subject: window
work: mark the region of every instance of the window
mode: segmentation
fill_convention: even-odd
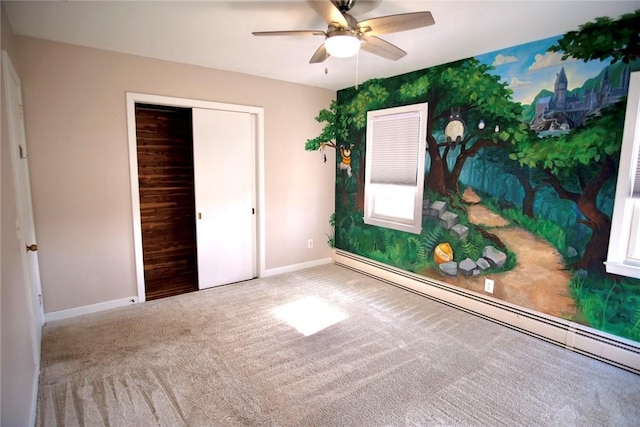
[[[632,277],[640,278],[640,135],[640,72],[636,72],[631,75],[620,160],[613,213],[612,224],[607,260],[605,263],[607,272]]]
[[[384,227],[417,234],[421,233],[424,171],[426,140],[427,116],[427,103],[418,104],[368,112],[367,117],[365,188],[365,202],[364,223]]]

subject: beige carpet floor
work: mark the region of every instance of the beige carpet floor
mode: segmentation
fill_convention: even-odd
[[[245,282],[47,324],[43,333],[42,362],[37,419],[37,426],[490,426],[640,426],[640,376],[630,373],[337,266],[329,265],[298,272]]]

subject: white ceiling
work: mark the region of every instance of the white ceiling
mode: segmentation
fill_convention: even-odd
[[[3,5],[15,34],[254,75],[338,90],[372,78],[388,77],[576,30],[579,25],[600,16],[614,16],[640,9],[640,1],[540,1],[370,0],[356,5],[350,13],[358,20],[387,15],[426,10],[431,11],[436,22],[434,26],[381,36],[408,52],[407,56],[395,62],[363,52],[357,57],[345,59],[330,58],[326,63],[310,65],[308,61],[323,40],[321,36],[295,37],[253,37],[251,31],[326,29],[326,23],[302,0],[276,1],[267,0],[197,1],[3,1]]]

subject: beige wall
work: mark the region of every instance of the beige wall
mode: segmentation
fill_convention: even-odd
[[[30,315],[29,293],[22,267],[21,253],[22,249],[16,231],[17,208],[10,154],[9,137],[5,104],[4,76],[2,76],[1,104],[0,191],[1,196],[0,233],[1,238],[0,251],[1,267],[0,314],[1,394],[1,405],[0,426],[27,426],[32,422],[34,413],[34,394],[37,383],[38,367],[34,357],[33,332],[36,327]],[[15,63],[15,41],[5,14],[4,6],[0,4],[1,26],[1,48],[7,52]]]
[[[18,71],[22,78],[27,138],[29,144],[32,191],[38,241],[45,313],[128,297],[136,294],[130,193],[125,95],[126,91],[265,107],[266,269],[272,269],[329,257],[331,252],[326,243],[326,235],[329,231],[328,219],[334,208],[334,156],[324,164],[319,153],[304,152],[304,141],[319,134],[321,127],[314,119],[320,109],[327,107],[336,94],[332,91],[204,68],[17,36]],[[308,238],[314,238],[315,248],[307,249]]]

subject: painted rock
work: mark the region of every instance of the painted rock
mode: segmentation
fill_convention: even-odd
[[[453,251],[449,243],[442,243],[435,247],[434,254],[434,261],[438,264],[440,264],[448,262],[453,261]]]

